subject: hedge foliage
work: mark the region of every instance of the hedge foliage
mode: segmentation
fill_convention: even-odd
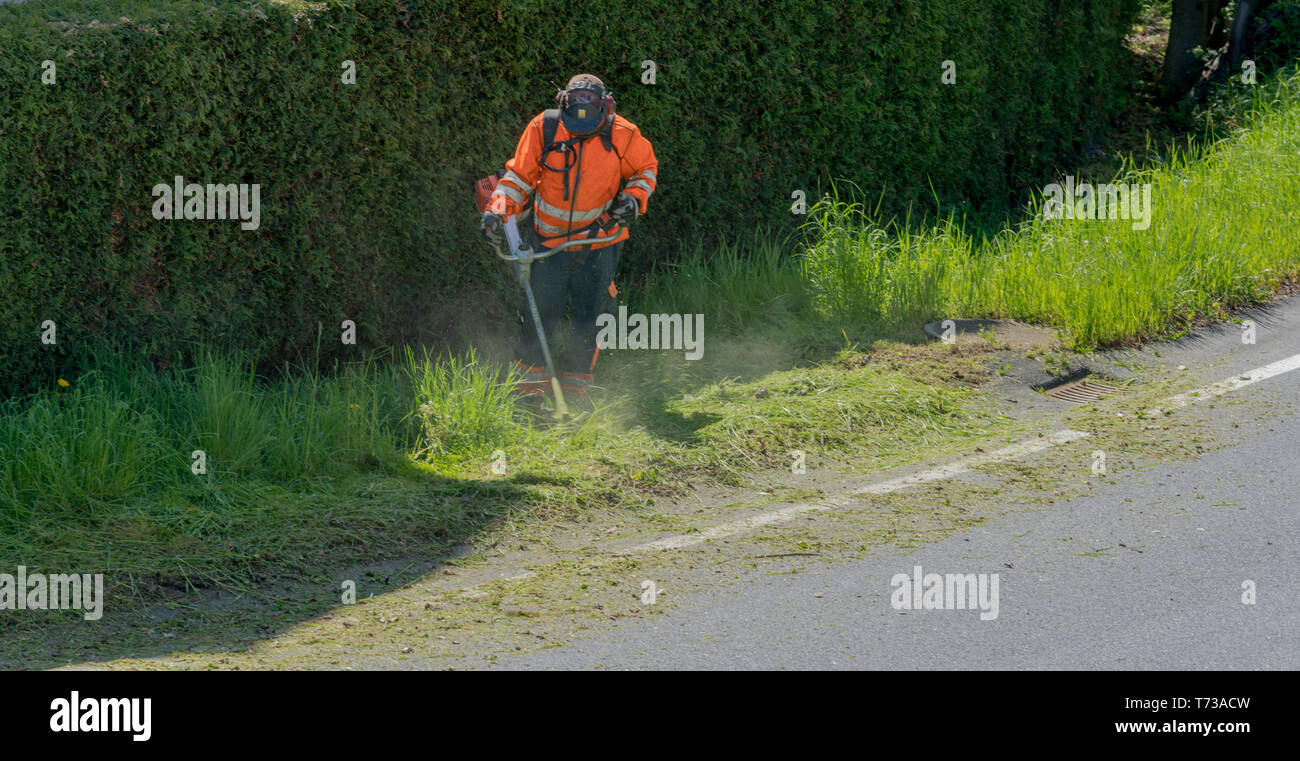
[[[660,187],[628,250],[645,261],[676,254],[684,241],[731,236],[759,225],[792,230],[791,193],[802,188],[811,203],[831,179],[850,179],[889,210],[942,203],[996,209],[1083,147],[1090,125],[1102,124],[1121,105],[1130,68],[1121,42],[1137,13],[1137,0],[861,0],[830,3],[681,0],[631,3],[619,0],[332,0],[328,2],[47,2],[0,8],[0,389],[11,392],[50,383],[88,347],[102,342],[162,363],[200,342],[254,349],[271,365],[301,355],[344,359],[377,344],[452,338],[502,302],[510,281],[477,238],[470,184],[505,162],[528,118],[551,103],[552,85],[581,70],[596,72],[615,90],[620,110],[654,142],[661,164]],[[154,220],[151,188],[179,176],[196,183],[259,183],[262,225],[250,232],[231,220]],[[358,324],[358,346],[340,345],[339,326],[347,318]],[[57,345],[40,344],[40,324],[47,318],[57,323]],[[956,85],[939,82],[945,59],[956,63]],[[356,61],[356,85],[341,82],[343,60]],[[656,62],[655,84],[642,83],[644,60]],[[56,84],[42,83],[45,60],[55,61]]]

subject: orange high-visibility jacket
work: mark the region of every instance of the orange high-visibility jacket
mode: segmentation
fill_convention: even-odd
[[[607,150],[599,134],[574,143],[566,197],[565,172],[545,170],[541,165],[544,114],[537,114],[525,129],[513,158],[506,163],[506,172],[497,185],[486,208],[504,217],[515,215],[532,199],[531,218],[543,245],[549,248],[571,239],[589,237],[591,224],[609,209],[620,190],[620,180],[628,180],[623,190],[637,200],[640,214],[644,214],[657,183],[657,161],[651,144],[633,123],[616,114],[611,129],[612,150]],[[566,164],[565,153],[555,150],[545,157],[549,166],[560,169]],[[597,235],[602,238],[618,229],[618,238],[597,248],[627,240],[627,229],[613,225]],[[556,127],[555,142],[568,140],[572,137],[561,121]]]

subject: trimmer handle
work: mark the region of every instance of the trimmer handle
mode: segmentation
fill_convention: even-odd
[[[503,260],[516,263],[529,263],[546,258],[572,247],[583,246],[594,244],[611,243],[618,239],[621,232],[602,237],[582,239],[572,239],[549,249],[543,248],[540,252],[536,252],[525,243],[520,246],[519,255],[511,255],[508,250],[504,251],[494,246],[494,253]]]

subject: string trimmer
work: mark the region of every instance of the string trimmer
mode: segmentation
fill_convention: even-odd
[[[546,369],[550,380],[555,402],[555,417],[562,421],[569,414],[560,383],[555,369],[550,350],[531,285],[531,263],[547,258],[571,247],[614,242],[622,231],[605,237],[573,239],[552,248],[535,251],[525,242],[521,241],[515,254],[504,252],[499,248],[494,246],[494,252],[499,258],[515,264],[520,282],[524,290],[542,351]]]

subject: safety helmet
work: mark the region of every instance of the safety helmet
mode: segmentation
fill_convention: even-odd
[[[565,127],[571,134],[580,136],[595,133],[600,129],[607,117],[613,114],[613,100],[606,90],[601,80],[590,74],[579,74],[570,79],[565,89],[557,93],[557,104],[560,108],[561,119]]]

